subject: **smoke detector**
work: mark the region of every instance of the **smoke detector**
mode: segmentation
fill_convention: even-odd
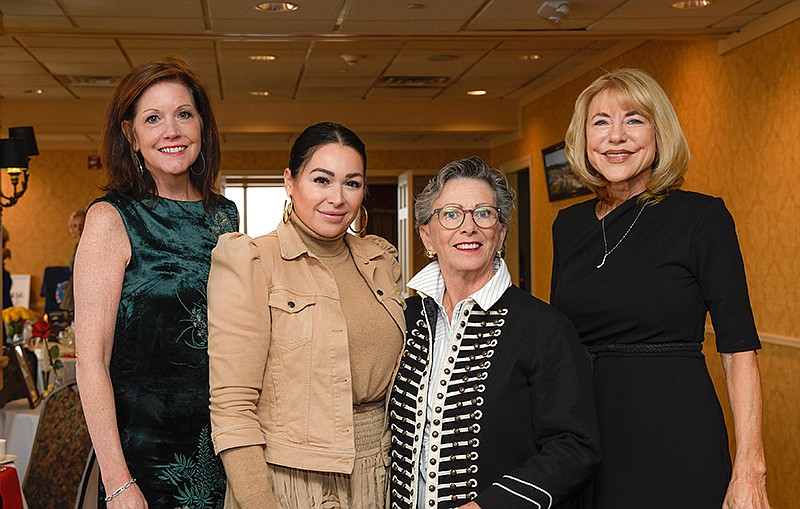
[[[339,56],[347,65],[351,67],[357,65],[359,61],[366,56],[359,54],[343,54]]]
[[[568,17],[570,12],[569,1],[545,1],[539,8],[537,12],[538,15],[554,23],[560,23],[563,17]]]

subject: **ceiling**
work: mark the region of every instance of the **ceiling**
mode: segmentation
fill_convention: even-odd
[[[654,39],[722,39],[798,0],[717,0],[708,8],[679,10],[671,7],[673,0],[575,0],[568,2],[542,2],[538,0],[294,0],[300,8],[291,12],[263,12],[255,9],[256,0],[0,0],[0,121],[4,130],[13,125],[33,124],[43,148],[96,147],[103,113],[115,81],[132,67],[168,53],[185,56],[207,80],[225,148],[284,148],[305,125],[322,120],[341,121],[360,133],[370,147],[487,147],[517,132],[519,103],[565,79],[593,68],[643,42]],[[536,14],[542,4],[569,4],[559,23]],[[272,61],[252,60],[255,55],[275,55]],[[486,90],[485,96],[467,96],[467,90]]]

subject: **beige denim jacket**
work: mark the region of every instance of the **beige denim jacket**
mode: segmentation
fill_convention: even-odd
[[[309,252],[292,225],[281,223],[276,231],[255,239],[236,233],[222,235],[213,253],[208,286],[208,310],[212,439],[217,453],[232,448],[258,444],[265,445],[265,458],[270,463],[308,470],[351,473],[354,462],[353,408],[347,330],[335,280],[323,263]],[[395,258],[397,250],[381,237],[344,235],[359,271],[376,297],[390,312],[401,332],[405,330],[399,266]]]

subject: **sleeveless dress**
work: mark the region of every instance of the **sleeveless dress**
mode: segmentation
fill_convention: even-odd
[[[206,291],[211,253],[220,235],[238,230],[237,210],[233,202],[223,198],[218,205],[207,210],[201,202],[183,202],[159,198],[155,204],[149,199],[137,200],[113,191],[92,203],[107,202],[114,206],[121,216],[130,240],[131,258],[125,273],[118,313],[110,367],[122,448],[130,471],[151,507],[162,509],[214,509],[223,507],[226,481],[221,462],[214,454],[210,436],[209,379],[207,344],[207,304]],[[100,482],[99,507],[105,507],[103,487]]]

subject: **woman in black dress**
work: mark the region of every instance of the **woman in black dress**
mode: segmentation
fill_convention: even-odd
[[[768,508],[762,438],[762,397],[756,351],[760,346],[750,306],[742,258],[732,218],[721,199],[679,190],[689,163],[689,149],[669,99],[652,77],[636,69],[623,69],[601,76],[579,96],[566,137],[568,158],[576,174],[594,191],[596,198],[560,211],[553,228],[554,262],[550,301],[574,322],[583,343],[594,359],[595,394],[601,435],[602,462],[594,483],[595,509],[688,508]],[[733,412],[737,450],[732,467],[723,415],[701,351],[707,311],[711,314]]]

